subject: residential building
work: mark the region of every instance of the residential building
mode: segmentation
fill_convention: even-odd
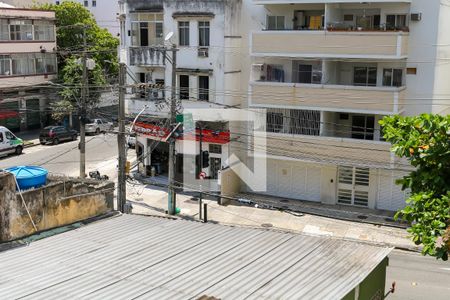
[[[109,0],[52,0],[53,3],[58,5],[65,1],[72,1],[77,2],[81,4],[92,13],[96,21],[99,26],[106,29],[116,38],[119,34],[119,24],[117,19],[118,11],[119,13],[118,1],[114,0],[113,1]]]
[[[55,12],[38,10],[0,7],[0,125],[5,126],[14,131],[43,127],[48,121],[47,106],[52,97],[47,87],[47,82],[55,78],[57,73],[55,19]]]
[[[136,86],[128,92],[126,103],[127,115],[137,115],[144,107],[148,107],[140,121],[146,120],[146,124],[138,123],[137,151],[141,160],[141,172],[149,174],[152,166],[156,168],[156,173],[163,173],[167,170],[168,144],[163,141],[168,127],[167,121],[172,78],[172,54],[169,48],[173,46],[177,48],[176,83],[176,95],[179,99],[178,114],[182,114],[184,110],[195,109],[203,109],[205,119],[202,125],[204,137],[202,149],[210,152],[210,166],[202,170],[212,179],[218,178],[218,171],[226,166],[226,158],[228,154],[229,138],[227,120],[207,120],[208,108],[222,108],[236,103],[238,98],[225,92],[239,86],[240,65],[235,63],[235,57],[223,50],[231,45],[238,29],[239,16],[238,11],[240,1],[206,1],[184,2],[168,0],[160,1],[120,1],[120,19],[121,33],[120,60],[126,62],[130,73],[127,83]],[[194,164],[194,156],[199,154],[199,131],[190,137],[180,137],[176,144],[177,151],[179,155],[177,172],[181,175],[183,161],[182,156],[191,155]],[[169,33],[173,34],[170,39],[164,40]]]
[[[386,210],[396,210],[404,206],[406,193],[394,182],[409,170],[409,162],[397,159],[390,151],[390,144],[383,141],[383,133],[378,121],[388,115],[415,115],[421,113],[437,113],[446,114],[450,113],[449,86],[450,65],[443,63],[450,54],[450,37],[446,32],[450,23],[450,7],[438,1],[414,0],[360,1],[346,0],[286,1],[254,0],[248,6],[264,8],[246,19],[260,19],[259,26],[251,28],[247,41],[251,59],[248,92],[248,107],[267,109],[266,121],[268,168],[266,194],[289,198]]]
[[[32,8],[33,5],[35,5],[51,3],[54,1],[50,0],[2,0],[1,2],[11,5],[18,8]]]

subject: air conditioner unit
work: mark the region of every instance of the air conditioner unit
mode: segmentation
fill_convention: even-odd
[[[421,21],[422,15],[421,13],[412,13],[411,16],[411,21]]]
[[[208,57],[208,52],[209,48],[203,47],[202,48],[198,48],[198,57]]]

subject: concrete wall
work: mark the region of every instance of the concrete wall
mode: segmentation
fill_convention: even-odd
[[[113,210],[113,203],[114,183],[91,180],[83,180],[55,177],[50,177],[47,185],[41,188],[29,190],[22,193],[25,202],[38,231],[45,230],[69,224],[89,218],[97,216],[107,212]],[[29,216],[25,208],[22,203],[22,199],[19,193],[16,193],[15,187],[15,183],[13,175],[8,173],[0,173],[0,242],[10,241],[16,239],[35,233],[34,229]]]
[[[232,197],[239,193],[241,189],[241,181],[239,177],[234,171],[229,168],[227,169],[223,170],[222,169],[220,179],[221,177],[221,195],[224,196]],[[222,205],[226,204],[230,202],[230,200],[225,198],[221,198],[221,203]]]

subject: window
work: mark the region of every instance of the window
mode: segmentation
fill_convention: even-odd
[[[0,40],[8,40],[10,39],[9,32],[9,27],[8,20],[4,19],[0,19]]]
[[[283,16],[267,16],[267,30],[284,30],[285,28],[285,17]]]
[[[202,47],[209,47],[210,45],[210,22],[208,21],[199,21],[199,46]]]
[[[32,25],[32,21],[30,20],[11,20],[10,23],[10,39],[13,40],[32,40],[33,38]]]
[[[374,127],[375,123],[374,116],[354,115],[352,117],[352,138],[357,139],[369,140],[373,140],[374,138]]]
[[[46,53],[37,53],[35,58],[36,74],[43,74],[56,73],[56,59],[55,55]]]
[[[209,101],[209,76],[199,76],[199,100],[204,101]]]
[[[377,82],[377,68],[375,67],[355,67],[354,70],[354,85],[357,86],[376,86]]]
[[[417,68],[407,68],[407,75],[416,75],[417,73]]]
[[[189,46],[190,39],[189,34],[189,23],[188,21],[184,21],[182,22],[178,22],[179,32],[179,45],[182,46]]]
[[[16,140],[16,137],[10,132],[6,131],[5,134],[6,139],[11,140]]]
[[[34,21],[34,38],[35,40],[48,41],[53,41],[55,40],[54,31],[54,26],[51,22],[45,21]]]
[[[153,97],[155,97],[158,99],[164,99],[165,97],[165,83],[164,79],[155,79],[155,84],[159,87],[157,88],[152,90]]]
[[[402,86],[402,69],[384,69],[383,72],[383,86],[391,86],[398,87]]]
[[[92,7],[96,7],[96,0],[92,0]]]
[[[353,22],[354,18],[355,17],[351,14],[344,14],[344,21],[349,22]]]
[[[299,64],[298,67],[298,73],[297,82],[302,83],[309,84],[313,83],[314,84],[320,84],[322,79],[322,68],[320,64],[318,65],[313,65]]]
[[[220,154],[222,154],[222,145],[216,144],[209,144],[209,153]]]
[[[84,2],[84,6],[87,7],[88,7],[88,1],[86,0]]]
[[[179,78],[180,85],[179,83],[180,89],[180,99],[185,100],[189,99],[189,76],[187,75],[180,75]]]
[[[60,4],[60,1],[57,1],[55,2],[57,6],[58,5]]]
[[[0,55],[0,76],[9,76],[11,73],[11,57],[8,55]]]
[[[3,135],[1,131],[0,134],[0,143],[3,143]]]
[[[15,75],[26,75],[35,74],[35,69],[34,58],[32,54],[13,54],[11,55],[12,61],[12,74]]]
[[[163,43],[163,15],[160,13],[135,13],[131,15],[131,34],[132,46],[144,46],[159,45]]]
[[[268,111],[266,116],[267,132],[280,133],[283,129],[283,125],[284,117],[282,112],[272,112]]]
[[[401,29],[407,26],[407,15],[403,14],[401,15],[387,15],[386,18],[386,28],[392,30],[397,29]]]
[[[283,69],[283,66],[279,65],[267,65],[266,68],[266,76],[265,80],[267,81],[278,82],[284,82],[285,80],[285,73]]]

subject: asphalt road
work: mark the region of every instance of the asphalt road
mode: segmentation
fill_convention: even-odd
[[[5,168],[20,165],[34,165],[41,166],[53,173],[58,174],[63,174],[69,176],[79,176],[79,151],[78,149],[79,137],[77,141],[65,142],[58,145],[40,145],[24,149],[23,155],[17,156],[0,157],[0,168]],[[95,136],[86,136],[86,173],[93,170],[99,170],[100,173],[115,177],[117,162],[117,136],[113,134],[103,134]]]
[[[386,290],[388,290],[394,280],[396,283],[396,290],[394,294],[390,294],[386,299],[393,300],[421,300],[425,299],[436,300],[445,300],[450,299],[450,261],[446,262],[438,261],[434,258],[430,257],[424,257],[418,253],[414,253],[401,251],[393,251],[389,256],[389,265],[387,269],[387,275]]]

